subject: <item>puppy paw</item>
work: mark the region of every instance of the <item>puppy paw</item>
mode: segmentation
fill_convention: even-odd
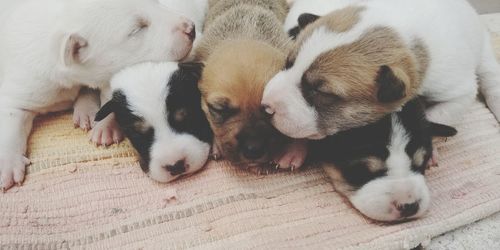
[[[212,148],[211,146],[210,158],[211,160],[218,161],[223,159],[223,157],[219,148],[216,143],[213,143]]]
[[[21,186],[24,180],[25,175],[25,171],[26,165],[28,165],[32,162],[24,156],[20,154],[15,154],[11,155],[0,156],[0,189],[4,192],[13,186],[17,185]]]
[[[89,131],[93,128],[95,124],[94,120],[97,112],[98,112],[98,108],[96,105],[95,108],[89,107],[84,108],[86,109],[76,109],[76,106],[73,115],[73,121],[75,128],[80,128],[85,131]]]
[[[117,144],[123,141],[124,137],[123,133],[121,129],[115,119],[115,114],[111,114],[101,121],[96,123],[94,127],[90,133],[90,141],[98,146],[109,146],[113,144]]]
[[[307,156],[308,151],[307,146],[307,140],[295,140],[288,145],[285,149],[284,153],[274,161],[276,169],[289,169],[293,171],[300,168],[304,163]]]
[[[433,149],[432,155],[430,161],[429,159],[428,168],[429,169],[433,167],[439,167],[439,163],[438,159],[439,157],[439,153],[437,149]]]

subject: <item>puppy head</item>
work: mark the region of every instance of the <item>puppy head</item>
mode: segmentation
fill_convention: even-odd
[[[424,175],[433,151],[432,144],[432,136],[453,136],[457,131],[453,128],[436,124],[430,124],[425,120],[423,111],[415,101],[406,106],[400,114],[392,114],[373,124],[360,128],[342,132],[331,138],[335,145],[328,148],[330,154],[335,150],[338,157],[334,160],[335,168],[325,168],[333,178],[338,191],[347,196],[355,208],[368,217],[378,221],[395,222],[418,218],[424,215],[430,206],[430,193]]]
[[[69,21],[65,24],[61,47],[61,64],[67,67],[75,69],[84,69],[99,79],[105,79],[109,72],[115,73],[125,67],[148,61],[178,61],[186,57],[191,50],[195,34],[195,28],[193,22],[182,16],[165,8],[156,0],[93,0],[89,1],[78,1],[70,5],[68,12]]]
[[[355,29],[356,25],[360,20],[361,8],[348,7],[316,20],[302,31],[287,60],[286,68],[272,79],[266,87],[263,98],[263,106],[272,117],[273,124],[282,132],[291,137],[317,139],[376,121],[399,108],[407,101],[414,96],[419,82],[414,57],[398,35],[391,28],[377,27],[367,30]]]
[[[212,52],[207,60],[200,84],[200,89],[202,93],[202,106],[208,118],[215,136],[214,140],[222,155],[237,165],[251,166],[269,163],[276,152],[286,142],[286,138],[273,127],[266,114],[261,108],[262,95],[265,85],[273,75],[277,73],[283,66],[285,62],[285,55],[276,49],[266,44],[253,41],[231,41],[225,42]]]
[[[160,182],[170,182],[182,176],[193,173],[201,169],[207,161],[212,141],[212,134],[207,120],[201,108],[200,95],[197,85],[202,69],[200,65],[194,64],[159,63],[161,64],[145,63],[125,69],[113,77],[111,84],[114,92],[113,99],[101,108],[95,120],[101,120],[111,113],[115,113],[118,122],[140,156],[142,169],[153,179]]]

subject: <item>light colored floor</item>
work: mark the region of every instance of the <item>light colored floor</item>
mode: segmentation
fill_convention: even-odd
[[[475,223],[458,229],[452,232],[443,235],[432,240],[430,244],[426,249],[433,250],[481,250],[500,249],[500,213],[499,213],[491,217]],[[471,0],[477,2],[482,2],[486,4],[489,2],[495,2],[499,7],[496,13],[482,15],[482,18],[489,30],[496,33],[500,33],[500,0],[486,1],[488,0]]]

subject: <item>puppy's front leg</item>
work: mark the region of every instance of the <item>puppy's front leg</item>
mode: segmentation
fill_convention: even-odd
[[[84,87],[80,91],[79,95],[74,105],[73,117],[73,121],[76,128],[80,128],[86,131],[91,130],[94,126],[94,120],[97,112],[98,112],[100,105],[100,98],[99,100],[100,91]]]
[[[21,185],[24,180],[25,174],[25,168],[30,162],[24,155],[26,152],[27,146],[27,142],[33,123],[35,117],[35,113],[20,109],[6,108],[2,108],[0,111],[0,118],[2,121],[0,123],[0,188],[4,191],[16,184]]]
[[[275,161],[277,169],[289,169],[293,171],[301,167],[304,163],[307,156],[308,150],[307,145],[308,147],[308,141],[304,139],[299,140],[294,140],[289,144],[288,144],[283,152]]]
[[[108,146],[113,144],[117,144],[124,140],[124,135],[116,120],[116,116],[115,116],[114,112],[101,121],[97,122],[90,133],[90,141],[97,145]],[[102,104],[106,103],[110,100],[112,95],[110,88],[101,89],[101,95],[100,99]]]

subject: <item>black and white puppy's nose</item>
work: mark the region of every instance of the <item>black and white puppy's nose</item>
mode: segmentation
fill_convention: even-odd
[[[177,176],[183,174],[187,171],[186,165],[184,160],[182,160],[177,162],[173,165],[164,166],[166,170],[169,171],[172,176]]]
[[[420,208],[420,206],[418,202],[414,202],[416,203],[407,204],[403,204],[398,206],[398,209],[402,218],[408,218],[413,216],[417,214]]]

